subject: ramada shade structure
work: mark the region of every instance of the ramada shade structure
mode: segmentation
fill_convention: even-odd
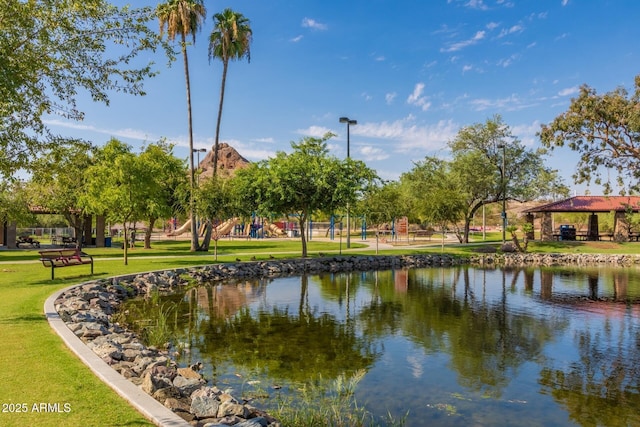
[[[533,214],[540,214],[542,219],[541,230],[541,240],[551,240],[555,237],[551,217],[552,213],[591,213],[589,220],[587,233],[584,237],[588,240],[599,240],[600,236],[598,228],[597,214],[615,212],[614,232],[612,236],[618,239],[628,239],[630,230],[625,215],[628,212],[640,212],[640,196],[575,196],[566,199],[541,205],[524,210],[523,213],[528,214],[529,217],[533,218]]]

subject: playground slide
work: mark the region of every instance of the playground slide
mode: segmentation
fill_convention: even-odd
[[[168,233],[167,235],[168,237],[177,236],[189,231],[190,231],[191,221],[187,220],[183,225],[172,232]]]
[[[229,234],[233,229],[239,220],[236,218],[232,218],[222,223],[215,228],[214,231],[216,233],[220,236]]]
[[[282,236],[286,235],[286,232],[274,224],[265,222],[265,225],[267,230],[269,234],[277,236]]]

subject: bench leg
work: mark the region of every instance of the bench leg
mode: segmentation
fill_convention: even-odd
[[[92,259],[91,261],[91,275],[95,274],[94,273],[94,263]]]
[[[54,271],[55,267],[54,267],[52,262],[51,273],[51,280],[54,280]]]

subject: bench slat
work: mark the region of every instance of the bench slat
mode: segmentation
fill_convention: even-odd
[[[54,274],[55,268],[60,268],[64,267],[91,264],[91,275],[94,275],[94,264],[93,257],[90,255],[77,249],[55,249],[51,250],[47,250],[39,251],[40,256],[40,260],[43,264],[44,267],[51,267],[51,279],[54,280]]]

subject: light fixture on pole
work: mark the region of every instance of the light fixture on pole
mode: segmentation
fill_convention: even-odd
[[[501,179],[501,185],[502,207],[501,217],[502,219],[502,243],[504,244],[506,241],[506,228],[507,224],[506,203],[506,177],[505,173],[506,159],[506,144],[501,143],[496,146],[502,149],[502,156]]]
[[[357,125],[357,120],[350,119],[347,117],[340,117],[339,122],[347,124],[347,158],[350,158],[350,125]],[[350,215],[349,202],[347,202],[347,212],[346,219],[347,223],[346,226],[347,230],[346,249],[350,248]]]

